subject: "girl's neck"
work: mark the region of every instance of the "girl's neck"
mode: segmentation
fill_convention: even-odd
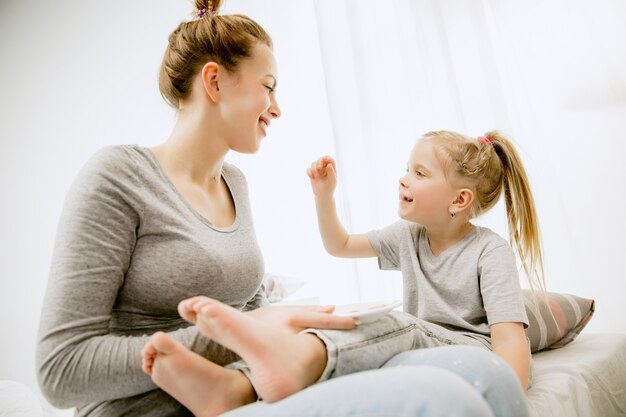
[[[469,232],[473,230],[475,226],[469,222],[466,222],[454,227],[447,226],[442,228],[426,227],[428,242],[431,249],[431,253],[435,256],[437,256],[463,239]]]

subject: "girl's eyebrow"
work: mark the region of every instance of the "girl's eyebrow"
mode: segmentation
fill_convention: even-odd
[[[424,165],[420,163],[411,163],[413,164],[411,166],[414,168],[422,168],[428,171],[429,171],[429,168]],[[410,161],[408,164],[407,162],[407,167],[411,164]]]

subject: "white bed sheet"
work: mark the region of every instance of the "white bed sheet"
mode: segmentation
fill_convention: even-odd
[[[587,334],[583,333],[571,343],[560,349],[539,352],[533,355],[533,383],[527,394],[531,410],[531,415],[535,417],[626,417],[626,334]]]

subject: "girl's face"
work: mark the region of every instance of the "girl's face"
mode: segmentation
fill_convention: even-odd
[[[236,72],[228,77],[223,84],[221,113],[226,124],[225,136],[232,150],[243,153],[255,153],[260,145],[260,141],[264,138],[272,120],[279,117],[281,113],[276,100],[276,88],[277,82],[276,63],[271,49],[264,44],[258,43],[254,46],[252,55],[241,62]]]
[[[401,218],[426,226],[438,224],[450,218],[449,207],[455,199],[456,189],[451,186],[445,177],[443,168],[436,156],[433,143],[429,141],[419,140],[412,150],[405,175],[399,180],[399,208],[398,213]]]

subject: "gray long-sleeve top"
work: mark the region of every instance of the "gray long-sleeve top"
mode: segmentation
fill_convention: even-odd
[[[262,282],[264,267],[254,230],[245,179],[241,171],[226,162],[221,173],[231,193],[236,208],[236,221],[227,228],[214,227],[185,201],[165,174],[149,149],[133,145],[107,147],[95,154],[80,172],[67,197],[58,227],[49,280],[41,316],[36,359],[40,388],[50,403],[58,407],[78,407],[78,416],[150,416],[187,415],[188,411],[153,384],[149,377],[142,372],[140,352],[152,333],[158,330],[167,332],[185,346],[218,364],[225,364],[237,359],[233,353],[208,339],[179,317],[176,305],[183,299],[197,295],[206,295],[242,310],[255,308],[266,303]]]

